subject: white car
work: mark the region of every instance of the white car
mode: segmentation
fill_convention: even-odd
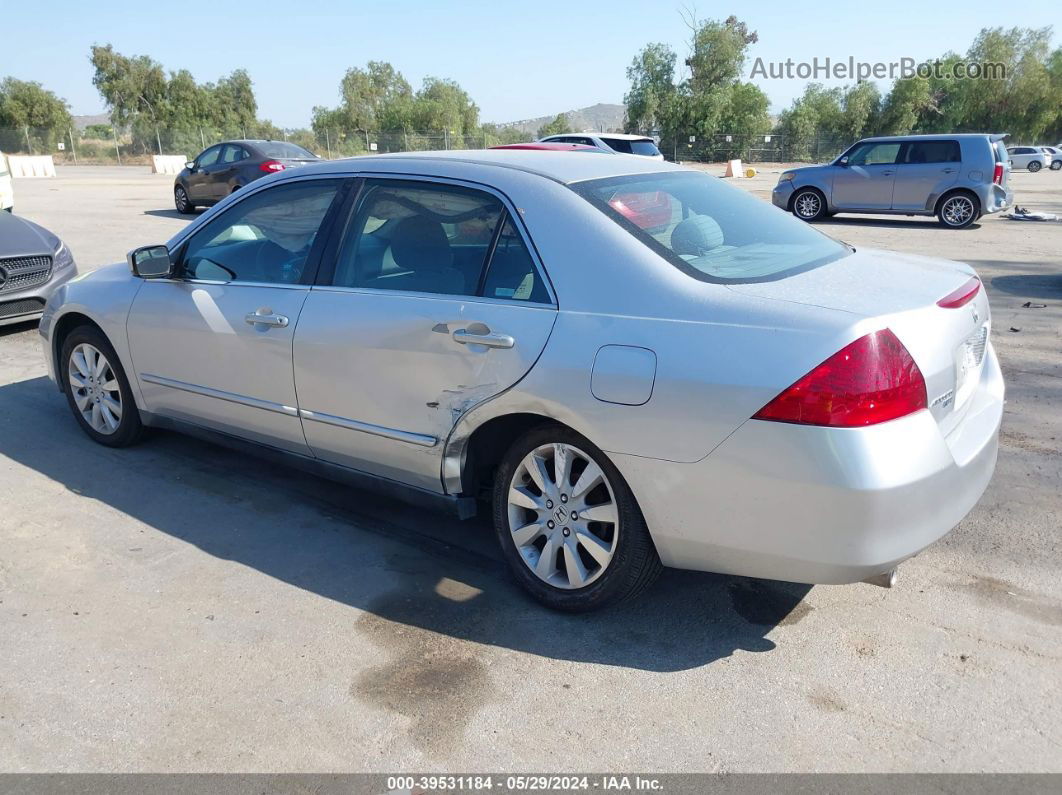
[[[1034,173],[1046,167],[1050,167],[1052,162],[1052,156],[1038,147],[1028,146],[1014,146],[1008,148],[1008,153],[1013,168],[1026,169]]]
[[[543,137],[540,142],[580,144],[597,148],[610,153],[629,154],[659,160],[665,160],[652,138],[647,136],[617,133],[585,133],[572,133]]]
[[[1041,148],[1044,153],[1051,156],[1050,170],[1062,170],[1062,145],[1058,146],[1046,146]]]
[[[13,213],[14,197],[12,179],[7,164],[6,156],[0,151],[0,210],[6,210]]]

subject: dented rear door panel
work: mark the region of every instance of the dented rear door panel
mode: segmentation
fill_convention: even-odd
[[[556,318],[555,307],[479,298],[314,286],[303,309],[294,338],[294,368],[299,407],[308,444],[314,455],[324,460],[441,493],[440,468],[444,442],[457,420],[473,406],[506,390],[523,377],[539,357],[549,337]],[[511,336],[512,347],[493,347],[455,340],[454,332]]]

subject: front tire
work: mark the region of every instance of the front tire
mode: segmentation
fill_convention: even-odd
[[[826,200],[822,193],[812,188],[804,188],[797,191],[792,200],[791,208],[794,215],[802,220],[810,222],[819,220],[827,216]]]
[[[95,441],[105,446],[122,447],[134,444],[142,434],[143,426],[129,383],[116,353],[106,338],[98,329],[88,325],[75,328],[63,341],[60,362],[60,377],[71,411],[84,432]]]
[[[979,203],[975,197],[966,193],[956,193],[945,197],[941,202],[937,211],[937,216],[940,223],[947,228],[956,229],[966,228],[976,220],[980,214]]]
[[[1053,160],[1053,161],[1050,167],[1051,170],[1062,170],[1062,160]]]
[[[186,190],[183,186],[179,185],[174,188],[174,198],[176,210],[182,214],[193,214],[196,209],[196,205],[191,202]]]
[[[1035,173],[1042,169],[1042,164],[1038,161],[1031,161],[1028,166],[1028,171]]]
[[[606,455],[584,437],[563,426],[548,424],[529,431],[515,441],[504,456],[496,474],[493,492],[493,523],[506,560],[519,584],[545,606],[568,612],[585,612],[635,596],[655,580],[662,568],[642,514],[629,487]]]

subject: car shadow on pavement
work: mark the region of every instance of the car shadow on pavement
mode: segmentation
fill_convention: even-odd
[[[92,443],[78,428],[63,399],[47,379],[42,377],[0,386],[0,455],[43,474],[81,497],[98,502],[213,555],[370,614],[375,639],[383,621],[406,625],[456,638],[553,658],[667,672],[699,667],[739,651],[770,651],[776,644],[766,637],[776,626],[796,623],[812,610],[801,602],[811,586],[670,570],[642,597],[603,612],[577,616],[554,613],[532,602],[511,579],[486,516],[464,522],[255,459],[175,433],[153,432],[138,446],[117,451]]]
[[[38,326],[38,320],[34,319],[29,321],[0,326],[0,339],[8,336],[12,336],[33,330]]]
[[[1047,275],[1041,274],[1015,274],[999,276],[991,279],[991,286],[995,290],[1012,295],[1032,299],[1057,299],[1062,298],[1062,274]]]
[[[184,214],[178,212],[174,209],[160,209],[158,210],[147,210],[143,211],[144,215],[188,221],[194,220],[202,210],[198,210],[194,213]]]
[[[842,217],[836,216],[814,222],[817,226],[828,227],[836,227],[840,228],[852,226],[902,228],[922,229],[927,228],[942,228],[936,218],[927,216],[913,219],[900,219],[873,217],[849,216]],[[975,230],[979,229],[981,225],[975,222],[962,231]]]

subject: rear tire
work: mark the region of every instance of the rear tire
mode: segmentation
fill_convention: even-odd
[[[977,198],[971,194],[963,192],[958,192],[947,195],[940,201],[936,214],[941,225],[953,229],[962,229],[967,227],[980,217],[980,207]]]
[[[802,220],[810,222],[819,220],[827,216],[827,211],[825,196],[819,191],[813,188],[802,188],[797,191],[792,198],[791,209],[794,215]]]
[[[1051,170],[1062,170],[1062,160],[1053,160],[1053,161],[1050,167]]]
[[[1035,173],[1042,169],[1042,164],[1038,161],[1031,161],[1028,166],[1028,171]]]
[[[182,214],[193,214],[196,210],[196,205],[191,202],[186,190],[183,186],[177,185],[174,190],[174,196],[175,206],[178,212]]]
[[[86,325],[75,328],[63,341],[59,363],[59,375],[70,408],[82,430],[92,439],[100,444],[111,447],[125,447],[136,443],[142,434],[143,426],[129,383],[116,353],[104,335],[95,327]]]
[[[586,612],[633,597],[651,585],[663,568],[633,493],[608,457],[587,439],[565,427],[551,423],[534,428],[517,439],[505,454],[495,476],[493,491],[493,516],[495,529],[505,557],[517,582],[536,599],[552,609],[569,612]]]

